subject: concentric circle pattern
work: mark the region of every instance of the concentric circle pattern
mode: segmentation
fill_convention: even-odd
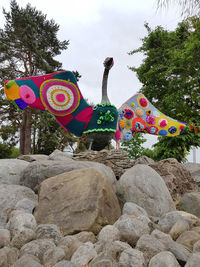
[[[80,95],[79,90],[76,86],[75,84],[62,80],[58,80],[54,79],[56,80],[49,80],[45,82],[41,85],[40,92],[41,99],[44,105],[49,112],[55,115],[60,116],[64,116],[71,113],[76,110],[79,104],[80,100]]]

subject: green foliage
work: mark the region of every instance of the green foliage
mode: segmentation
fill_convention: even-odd
[[[143,136],[143,134],[139,133],[135,133],[133,137],[130,141],[122,143],[121,149],[122,149],[128,152],[130,158],[135,159],[136,159],[143,155],[144,147],[142,147],[142,144],[147,141],[146,140]]]
[[[56,148],[60,150],[64,150],[65,147],[68,146],[73,150],[73,145],[77,140],[78,139],[68,132],[65,131],[57,122],[54,117],[50,113],[46,112],[35,111],[35,114],[33,114],[33,119],[32,123],[33,131],[33,140],[32,153],[35,154],[46,154],[48,155],[53,152]]]
[[[200,146],[200,127],[198,126],[196,127],[197,131],[197,133],[196,133],[192,130],[189,129],[189,126],[187,126],[183,133],[181,135],[170,138],[160,137],[158,138],[159,142],[153,145],[154,149],[154,160],[158,161],[167,158],[175,158],[180,162],[185,161],[187,156],[190,152],[191,146],[198,147]]]
[[[0,157],[1,159],[6,158],[7,158],[11,155],[12,151],[12,148],[4,143],[0,143]]]
[[[30,76],[36,76],[57,71],[62,69],[62,63],[54,58],[69,46],[69,41],[60,41],[57,37],[59,29],[59,25],[52,20],[47,20],[46,16],[42,12],[37,10],[29,4],[24,8],[19,7],[16,1],[12,0],[10,4],[10,11],[2,10],[5,17],[5,24],[4,29],[0,29],[0,80],[1,86],[7,80],[20,78]],[[24,112],[17,109],[10,102],[5,99],[3,88],[0,89],[0,134],[4,142],[11,146],[15,146],[22,138],[32,138],[32,153],[48,153],[60,146],[63,150],[64,145],[71,143],[74,138],[71,134],[65,132],[57,123],[52,122],[52,117],[45,114],[46,113],[32,111],[32,123],[26,127],[31,127],[31,135],[27,137],[28,129],[23,127],[28,124],[24,122]],[[79,74],[76,70],[75,75],[80,78]],[[35,121],[35,114],[37,114],[37,118]],[[24,151],[22,150],[20,142],[20,151]],[[68,137],[68,141],[65,141],[66,137]],[[24,137],[20,138],[23,133]],[[21,127],[20,134],[18,133]]]
[[[17,158],[19,155],[19,150],[18,148],[14,148],[4,143],[0,143],[0,159],[9,158]]]
[[[130,56],[138,52],[143,53],[145,57],[142,63],[139,67],[131,67],[130,69],[136,72],[138,78],[142,84],[141,92],[163,113],[177,120],[186,122],[190,125],[191,119],[198,122],[200,113],[200,18],[192,17],[179,23],[177,27],[174,31],[168,31],[159,26],[152,30],[146,23],[147,35],[142,41],[142,46],[139,48],[130,52]],[[153,157],[158,160],[169,157],[173,157],[181,161],[189,151],[192,146],[200,146],[198,133],[196,135],[187,128],[183,135],[171,138],[160,137],[158,142],[154,147]]]

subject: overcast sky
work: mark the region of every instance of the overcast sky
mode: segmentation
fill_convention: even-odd
[[[150,27],[154,28],[159,25],[163,26],[166,30],[172,30],[176,28],[178,22],[182,20],[179,9],[176,6],[170,7],[166,10],[157,10],[157,0],[58,0],[54,1],[46,0],[17,0],[17,3],[24,8],[28,2],[46,15],[48,19],[54,19],[55,22],[61,26],[58,34],[59,40],[70,40],[69,48],[59,56],[59,60],[63,63],[63,68],[67,70],[77,70],[82,76],[79,82],[79,87],[84,95],[89,101],[96,104],[100,102],[101,98],[101,86],[103,71],[103,62],[106,57],[114,57],[114,65],[109,74],[108,87],[108,95],[111,102],[119,108],[123,103],[140,89],[141,85],[134,72],[129,70],[127,66],[139,66],[142,62],[143,57],[141,54],[129,56],[128,52],[141,46],[141,39],[146,36],[146,31],[143,23],[148,22]],[[9,0],[0,0],[0,9],[4,8],[9,12],[10,6]],[[150,137],[146,135],[148,139],[147,146],[156,141],[156,136]],[[0,19],[0,28],[3,28],[4,22],[4,18],[1,12]]]

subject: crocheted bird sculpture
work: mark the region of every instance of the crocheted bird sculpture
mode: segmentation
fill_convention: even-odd
[[[167,116],[160,112],[149,102],[145,96],[139,93],[130,98],[118,109],[110,103],[107,94],[107,83],[109,71],[113,65],[113,58],[107,58],[104,62],[104,71],[102,85],[102,98],[101,103],[93,107],[89,105],[83,97],[79,88],[74,74],[70,71],[61,71],[46,75],[22,78],[6,81],[4,86],[6,97],[13,102],[16,107],[22,110],[28,107],[31,108],[46,111],[52,114],[60,125],[66,130],[79,137],[86,133],[90,144],[90,148],[94,150],[102,150],[109,142],[113,137],[118,143],[131,140],[135,132],[143,132],[154,135],[167,136],[172,137],[181,134],[187,124],[175,120]]]

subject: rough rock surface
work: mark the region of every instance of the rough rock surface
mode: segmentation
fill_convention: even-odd
[[[29,199],[35,203],[36,206],[37,202],[37,195],[30,189],[23,186],[17,185],[0,184],[0,228],[3,227],[4,227],[8,220],[8,217],[11,212],[12,211],[16,209],[17,202],[25,198]]]
[[[14,184],[18,185],[20,184],[21,172],[30,164],[26,161],[17,159],[0,159],[0,185],[1,183],[8,184]]]
[[[36,236],[35,232],[37,225],[36,221],[33,215],[28,213],[22,213],[15,216],[11,217],[7,225],[7,227],[10,231],[11,235],[11,245],[19,249],[24,245],[35,238]]]
[[[165,251],[158,253],[158,254],[151,258],[150,262],[149,263],[149,267],[160,267],[158,266],[167,267],[180,267],[180,265],[173,254],[171,252],[167,251]]]
[[[195,215],[200,218],[200,192],[191,192],[189,193],[185,193],[180,200],[180,201],[177,206],[177,209],[188,212]]]
[[[129,266],[134,267],[144,267],[145,265],[145,260],[142,252],[136,249],[129,248],[129,249],[124,250],[121,254],[119,260],[119,266],[121,267],[125,267]]]
[[[119,179],[121,175],[125,172],[125,170],[133,166],[135,161],[130,159],[127,152],[123,150],[119,149],[114,149],[112,150],[90,151],[82,152],[78,154],[74,154],[73,158],[76,160],[89,161],[91,161],[98,162],[110,167],[114,172],[117,179]]]
[[[162,251],[164,251],[166,250],[166,246],[159,240],[155,238],[155,237],[148,234],[144,234],[146,235],[142,235],[138,241],[135,248],[143,252],[146,263],[149,263],[150,259],[154,256]]]
[[[187,162],[183,164],[186,169],[191,173],[191,175],[195,182],[196,182],[200,183],[200,163],[197,163]]]
[[[62,157],[62,160],[49,160],[35,161],[30,163],[27,167],[22,173],[22,175],[20,179],[20,184],[30,188],[36,192],[38,191],[39,185],[41,182],[48,178],[53,177],[60,174],[74,170],[92,167],[99,169],[105,173],[110,182],[113,186],[114,191],[116,187],[116,179],[114,174],[112,170],[108,167],[99,163],[92,162],[88,162],[76,161],[72,159],[69,157]]]
[[[155,163],[148,165],[151,167],[163,178],[168,188],[171,195],[174,200],[180,199],[180,196],[184,194],[185,192],[194,191],[198,191],[198,184],[194,182],[194,181],[189,171],[180,163],[175,159],[173,158],[168,158]]]
[[[42,182],[39,193],[39,203],[35,210],[34,214],[38,223],[42,224],[49,223],[56,224],[57,226],[62,228],[64,235],[70,234],[82,231],[91,231],[95,233],[98,233],[104,225],[113,224],[119,217],[121,213],[120,207],[116,196],[105,174],[97,169],[93,168],[89,168],[87,169],[77,170],[65,173],[48,179]],[[47,208],[51,206],[51,209]]]
[[[42,267],[42,266],[37,258],[32,255],[27,255],[29,254],[25,255],[18,259],[12,266],[13,267]]]
[[[49,156],[42,154],[29,154],[27,155],[21,155],[17,158],[19,159],[22,160],[29,162],[37,161],[46,160],[50,157]]]
[[[46,251],[50,249],[54,249],[56,247],[53,241],[52,241],[48,239],[37,239],[39,240],[34,240],[24,245],[20,250],[20,257],[27,254],[32,255],[36,257],[40,260],[41,264],[43,261],[43,256]]]
[[[127,214],[123,215],[115,222],[114,226],[119,229],[121,237],[121,240],[126,242],[130,244],[132,246],[134,246],[139,238],[143,235],[149,233],[150,231],[148,224],[139,220],[134,217],[130,215],[125,215]]]
[[[149,216],[159,217],[166,213],[170,211],[175,210],[175,206],[168,190],[165,183],[159,174],[149,166],[140,164],[134,166],[128,170],[123,174],[118,182],[117,188],[117,192],[121,202],[123,203],[128,202],[133,202],[141,207],[145,209]]]

